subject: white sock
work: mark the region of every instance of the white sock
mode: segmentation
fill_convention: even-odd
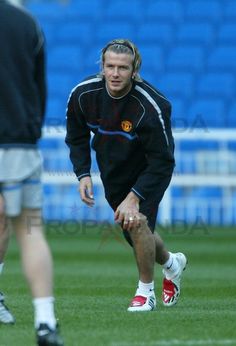
[[[2,273],[4,265],[4,263],[0,263],[0,275]]]
[[[147,296],[151,294],[154,290],[154,281],[153,281],[150,283],[143,283],[143,282],[139,280],[138,285],[138,287],[136,291],[136,295]]]
[[[178,273],[179,268],[179,264],[177,260],[176,259],[175,255],[173,253],[169,252],[169,258],[165,264],[163,266],[164,269],[167,274],[167,278],[170,278],[174,276]]]
[[[54,312],[54,298],[52,297],[44,297],[42,298],[35,298],[33,301],[35,316],[35,326],[36,330],[38,328],[40,323],[44,323],[48,325],[50,329],[55,329],[56,325],[56,320]]]

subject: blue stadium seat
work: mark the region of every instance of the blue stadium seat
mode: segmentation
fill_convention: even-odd
[[[234,45],[236,44],[236,25],[235,20],[231,22],[221,23],[219,30],[218,38],[221,44],[224,43],[228,43]],[[236,17],[236,12],[235,14],[235,19]]]
[[[39,147],[41,150],[45,150],[45,152],[48,148],[50,150],[53,149],[58,149],[58,139],[55,139],[42,137],[39,141]]]
[[[95,44],[93,45],[91,50],[87,48],[87,52],[85,52],[85,57],[87,57],[83,59],[84,68],[83,71],[83,78],[85,78],[88,74],[88,76],[99,72],[100,68],[100,56],[102,47],[108,42],[103,43],[101,44]]]
[[[177,0],[158,0],[154,1],[150,1],[150,2],[146,4],[144,12],[148,19],[148,20],[153,19],[156,21],[162,20],[167,20],[168,24],[170,22],[178,22],[182,20],[184,15],[182,2]]]
[[[211,44],[215,37],[215,30],[212,24],[208,22],[186,22],[182,24],[181,24],[178,29],[176,35],[177,41],[181,43],[200,44]]]
[[[234,102],[231,106],[228,113],[228,127],[231,128],[236,128],[236,102]]]
[[[48,51],[48,69],[51,71],[59,71],[68,72],[72,73],[79,70],[83,68],[82,63],[83,65],[84,58],[80,47],[77,45],[63,44],[65,45],[57,45],[52,47]]]
[[[208,98],[203,98],[201,99],[197,99],[193,101],[186,113],[190,128],[203,128],[204,130],[208,130],[208,128],[214,128],[223,127],[227,126],[227,117],[225,111],[225,105],[224,101],[217,98],[212,99]]]
[[[221,46],[214,48],[208,57],[207,66],[210,70],[214,70],[218,71],[220,70],[225,72],[226,71],[233,72],[233,70],[235,74],[236,66],[236,46],[234,45],[221,45]]]
[[[163,71],[164,69],[163,51],[161,47],[157,45],[153,45],[149,44],[151,45],[143,45],[139,47],[139,50],[142,57],[143,66],[142,67],[142,71],[148,71],[155,74],[155,72],[159,71]]]
[[[221,98],[229,98],[233,96],[235,92],[235,80],[234,76],[230,73],[209,73],[202,75],[199,79],[196,88],[196,92],[198,95],[207,97],[208,96],[212,97],[217,96]]]
[[[103,11],[103,15],[106,19],[126,19],[130,22],[141,19],[143,14],[143,9],[144,7],[142,1],[138,0],[131,0],[127,1],[125,0],[117,0],[115,1],[107,1],[105,7]]]
[[[65,117],[67,102],[67,97],[61,98],[63,97],[50,97],[48,100],[46,112],[45,125],[52,126],[61,126],[65,125]]]
[[[194,79],[193,74],[188,72],[184,73],[172,72],[170,72],[163,75],[158,82],[159,85],[161,89],[165,91],[165,93],[171,97],[181,97],[185,98],[191,96],[193,92],[194,83]]]
[[[236,140],[232,141],[234,140],[230,140],[228,143],[228,146],[229,150],[230,150],[235,153],[236,151]],[[236,103],[235,105],[235,112],[236,110]],[[234,111],[235,116],[236,118],[236,114]],[[236,162],[235,160],[235,164],[236,166]]]
[[[189,20],[197,21],[201,20],[205,20],[213,22],[217,22],[217,21],[221,20],[223,7],[222,1],[214,0],[199,0],[197,1],[186,1],[185,13],[185,17]]]
[[[184,119],[186,111],[186,104],[183,99],[183,98],[174,97],[170,97],[169,99],[172,105],[172,127],[174,128],[185,129],[186,124]],[[168,98],[168,93],[167,96]]]
[[[138,45],[141,44],[150,43],[154,44],[156,43],[160,43],[163,45],[169,44],[173,41],[174,37],[174,30],[173,26],[169,23],[163,22],[157,21],[159,22],[151,21],[149,22],[141,22],[136,31],[136,40]]]
[[[49,47],[53,45],[57,38],[57,35],[58,25],[56,24],[52,21],[45,21],[41,23],[40,22],[46,41],[46,46]]]
[[[145,69],[144,66],[141,70],[141,78],[142,78],[146,81],[153,85],[155,88],[159,89],[158,80],[157,75],[156,77],[156,73],[153,73],[152,69],[147,69],[149,68]]]
[[[172,48],[168,53],[168,55],[166,63],[168,70],[177,72],[178,70],[182,72],[184,71],[187,72],[198,72],[202,70],[204,66],[205,61],[204,50],[202,46],[198,45],[189,45],[185,44],[187,45],[176,45],[178,46]]]
[[[235,20],[236,16],[236,4],[235,0],[228,0],[224,2],[223,10],[223,14],[224,16],[227,20],[230,19]]]
[[[63,229],[62,224],[60,221],[67,219],[67,220],[71,219],[69,213],[68,202],[64,203],[66,199],[65,187],[63,187],[63,194],[61,186],[55,185],[44,184],[44,196],[43,215],[45,220],[50,221],[55,220],[56,224],[60,223],[60,227],[62,227],[60,230],[63,231]],[[63,212],[64,214],[66,210],[67,214],[66,216],[68,217],[63,216]],[[71,204],[73,203],[73,199],[71,197]],[[61,202],[63,199],[63,208]]]
[[[102,15],[104,10],[103,6],[103,2],[99,0],[88,0],[90,1],[84,0],[70,0],[70,1],[65,10],[64,17],[65,20],[72,19],[77,19],[79,23],[79,21],[86,18],[89,19],[94,18],[98,18]]]
[[[106,21],[105,23],[97,27],[96,31],[94,34],[95,37],[97,42],[101,42],[102,46],[107,44],[110,41],[117,38],[126,38],[130,39],[134,41],[135,35],[135,30],[132,22],[128,23],[115,21]]]
[[[186,190],[182,187],[177,186],[173,186],[172,188],[171,186],[171,194],[173,198],[177,198],[185,196],[184,195],[184,190]]]
[[[74,79],[72,77],[70,73],[64,73],[63,71],[59,72],[60,71],[53,72],[48,73],[48,89],[49,97],[58,96],[58,97],[67,95],[67,97],[68,97],[71,90],[75,85],[74,83]]]
[[[99,171],[96,159],[96,155],[94,150],[92,150],[91,153],[91,162],[92,160],[91,165],[91,171],[92,175],[94,173],[98,173]]]
[[[232,193],[232,207],[235,212],[236,209],[236,191],[235,189]],[[236,214],[234,211],[233,216],[234,214],[233,222],[230,223],[235,225],[236,223]]]
[[[69,44],[70,43],[74,45],[80,45],[82,42],[83,44],[89,41],[93,35],[94,31],[94,30],[91,23],[86,20],[82,21],[82,20],[77,21],[73,20],[75,21],[70,21],[66,22],[66,20],[62,25],[57,28],[57,44],[65,43]]]
[[[199,197],[216,198],[222,198],[222,188],[218,187],[196,187],[191,190],[191,197],[195,197],[193,198]]]
[[[191,152],[192,151],[193,153],[198,151],[217,150],[219,149],[219,142],[216,140],[205,140],[203,139],[200,141],[194,140],[196,141],[190,140],[182,140],[179,144],[179,150],[182,151],[187,151]]]
[[[31,13],[38,19],[40,23],[49,22],[63,18],[63,13],[64,15],[66,8],[67,10],[67,5],[63,4],[58,1],[59,2],[38,2],[29,1],[26,5],[26,9]]]

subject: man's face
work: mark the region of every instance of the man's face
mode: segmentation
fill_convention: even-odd
[[[125,95],[130,89],[132,85],[133,65],[133,59],[132,55],[120,53],[118,54],[111,51],[106,51],[104,58],[104,62],[103,71],[106,82],[107,88],[110,94],[115,97],[119,97]]]

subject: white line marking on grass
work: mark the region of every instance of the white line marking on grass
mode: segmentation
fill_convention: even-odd
[[[148,342],[148,346],[199,346],[203,346],[201,345],[208,346],[206,345],[215,346],[236,345],[236,339],[225,339],[219,340],[213,339],[209,339],[203,340],[205,339],[195,340],[183,340],[173,339],[171,340],[162,340],[152,341]],[[113,342],[112,341],[111,346],[147,346],[147,342]]]

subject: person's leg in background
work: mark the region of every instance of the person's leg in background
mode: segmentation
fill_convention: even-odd
[[[9,228],[8,226],[7,228],[7,222],[5,214],[4,205],[4,201],[3,197],[0,192],[0,269],[3,264],[5,255],[7,251],[9,240],[10,235]]]
[[[51,253],[43,233],[43,227],[41,213],[41,209],[23,209],[20,215],[16,217],[11,217],[11,221],[20,249],[23,270],[29,285],[34,300],[35,314],[35,327],[38,328],[40,323],[46,323],[51,329],[55,329],[56,325],[56,321],[54,313],[53,282],[53,268]]]
[[[6,213],[8,216],[9,223],[12,227],[19,245],[23,270],[32,294],[34,310],[34,322],[36,331],[37,343],[40,346],[53,345],[58,346],[62,346],[63,342],[58,332],[57,324],[54,309],[53,284],[53,263],[50,249],[45,237],[44,233],[42,215],[42,188],[40,178],[40,172],[36,172],[21,183],[15,184],[10,188],[11,183],[5,184],[5,192],[3,191],[6,204]]]
[[[4,265],[4,261],[5,255],[7,251],[9,241],[10,233],[9,227],[8,227],[5,214],[4,205],[4,201],[3,197],[0,192],[0,276],[2,273]],[[4,302],[5,298],[3,293],[1,291],[0,294],[0,323],[7,324],[14,324],[15,320],[12,314],[7,307]]]

